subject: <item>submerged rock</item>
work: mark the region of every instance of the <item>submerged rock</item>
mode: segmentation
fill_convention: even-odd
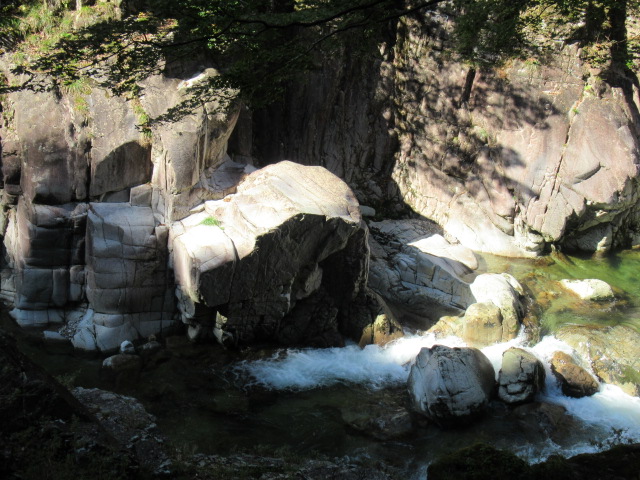
[[[452,348],[436,344],[433,348],[422,348],[409,374],[408,385],[409,393],[415,410],[442,425],[455,424],[468,418],[476,416],[482,412],[489,401],[495,384],[495,372],[490,361],[480,350],[473,348]]]
[[[551,361],[551,370],[560,383],[561,388],[564,395],[576,398],[594,395],[599,389],[599,384],[584,368],[580,367],[569,354],[558,351],[553,354]]]
[[[502,366],[498,378],[498,395],[500,399],[507,403],[512,404],[521,403],[532,401],[536,394],[544,388],[545,374],[544,367],[540,360],[531,353],[525,350],[518,348],[510,348],[503,353],[502,362]]]
[[[142,369],[142,358],[137,355],[123,353],[119,353],[105,359],[102,364],[101,374],[105,380],[112,382],[115,386],[120,386],[124,384],[131,384],[137,380]]]
[[[636,444],[616,446],[607,451],[593,454],[581,454],[567,459],[555,454],[543,462],[530,465],[512,453],[484,444],[477,444],[444,456],[438,459],[428,467],[428,480],[445,480],[461,478],[472,478],[476,480],[516,479],[553,479],[576,480],[591,478],[611,480],[637,478],[637,473],[640,469],[640,445]]]
[[[565,279],[560,281],[560,282],[563,287],[577,295],[583,300],[594,301],[602,301],[613,300],[615,297],[614,293],[610,285],[603,281],[598,279],[573,280]]]
[[[403,437],[411,433],[414,428],[410,412],[405,408],[400,405],[392,405],[388,403],[369,403],[353,408],[342,410],[342,418],[349,427],[367,436],[380,440],[386,441]]]
[[[537,439],[541,442],[545,442],[550,439],[557,443],[564,442],[580,428],[579,421],[573,416],[568,414],[566,408],[560,405],[544,402],[532,402],[516,406],[510,413],[507,418],[511,421],[517,422],[517,428],[524,432],[529,440]]]

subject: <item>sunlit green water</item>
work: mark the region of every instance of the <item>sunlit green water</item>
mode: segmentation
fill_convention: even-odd
[[[602,326],[624,324],[632,327],[640,331],[640,250],[629,250],[614,254],[585,258],[558,254],[540,259],[508,259],[486,255],[481,262],[481,268],[486,271],[510,273],[519,280],[536,300],[539,306],[540,321],[543,334],[552,333],[562,326],[569,324]],[[613,286],[617,299],[613,302],[594,303],[580,300],[574,295],[562,288],[558,282],[563,279],[592,279],[593,277],[602,280]]]

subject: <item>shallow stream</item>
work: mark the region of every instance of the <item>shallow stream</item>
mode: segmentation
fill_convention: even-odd
[[[151,413],[157,415],[159,425],[174,447],[186,452],[225,453],[244,451],[273,452],[282,451],[303,456],[318,454],[353,458],[371,464],[381,461],[400,468],[411,478],[424,478],[427,464],[441,454],[481,441],[513,451],[531,461],[539,461],[556,452],[566,456],[584,452],[594,452],[620,442],[640,442],[640,398],[628,396],[616,387],[606,385],[594,397],[579,399],[564,398],[548,371],[546,392],[538,400],[566,407],[568,413],[551,429],[533,412],[521,410],[517,413],[498,402],[492,403],[485,418],[462,429],[442,430],[434,426],[421,426],[405,437],[393,440],[377,439],[354,428],[354,420],[380,417],[384,412],[402,408],[406,401],[404,389],[410,362],[423,346],[432,346],[436,341],[432,336],[412,334],[385,347],[371,346],[361,349],[354,345],[342,349],[232,352],[210,345],[190,345],[177,339],[149,364],[135,381],[114,383],[100,377],[101,359],[81,357],[70,352],[62,353],[23,337],[23,349],[50,372],[70,385],[110,389],[139,398]],[[570,323],[609,325],[624,323],[640,329],[640,251],[626,251],[610,257],[587,259],[559,256],[547,259],[519,260],[483,257],[481,270],[512,273],[537,298],[543,307],[540,319],[542,342],[526,347],[524,337],[484,349],[498,371],[502,352],[514,344],[524,346],[546,361],[554,350],[572,350],[551,335],[559,325]],[[599,278],[614,286],[620,298],[616,303],[596,307],[578,302],[557,291],[554,281],[564,278]],[[462,346],[460,339],[451,338],[437,342]]]

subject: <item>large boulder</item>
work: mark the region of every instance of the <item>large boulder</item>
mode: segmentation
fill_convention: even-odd
[[[556,337],[565,342],[575,349],[588,364],[596,375],[605,382],[619,386],[627,393],[631,395],[640,395],[640,377],[637,366],[637,360],[640,356],[640,333],[631,326],[622,324],[613,326],[599,327],[588,325],[565,325],[556,332]]]
[[[310,333],[337,331],[341,310],[363,290],[367,269],[366,227],[362,224],[356,199],[347,185],[322,167],[306,167],[290,162],[281,162],[250,174],[238,187],[236,194],[228,196],[223,200],[206,202],[199,211],[171,226],[170,240],[183,322],[192,325],[205,324],[208,331],[214,330],[217,337],[225,342],[242,343],[277,339],[283,328],[303,342],[291,329],[290,315],[300,315],[295,310],[306,312],[301,317],[311,321]],[[217,318],[215,325],[210,324],[212,318]]]
[[[441,230],[431,222],[420,220],[404,220],[396,221],[387,220],[380,222],[369,223],[370,230],[371,262],[369,281],[369,287],[381,296],[400,319],[416,320],[421,327],[434,322],[442,315],[462,313],[474,301],[469,285],[464,279],[477,267],[477,260],[470,250],[458,244],[451,244],[440,234]]]
[[[488,403],[495,385],[495,372],[490,361],[480,350],[473,348],[452,348],[436,344],[433,348],[422,348],[411,368],[408,383],[409,394],[414,408],[417,412],[443,425],[455,424],[480,414]]]
[[[445,316],[440,318],[437,323],[430,328],[428,332],[435,334],[437,338],[443,338],[449,336],[456,336],[461,338],[469,345],[477,348],[481,348],[505,341],[511,338],[503,338],[504,329],[502,312],[499,307],[492,302],[472,303],[467,309],[463,316]]]
[[[498,395],[500,399],[509,404],[525,403],[533,400],[536,394],[543,389],[546,375],[542,362],[531,353],[520,348],[510,348],[503,353],[502,364],[498,378]]]
[[[506,273],[500,274],[487,273],[479,275],[470,286],[471,292],[477,302],[491,302],[499,308],[502,315],[502,330],[501,341],[506,341],[516,337],[525,311],[524,305],[522,301],[524,290],[517,280],[512,276]]]

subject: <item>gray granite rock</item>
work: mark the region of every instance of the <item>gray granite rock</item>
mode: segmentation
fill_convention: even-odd
[[[525,350],[518,348],[510,348],[503,353],[502,364],[498,377],[498,397],[503,401],[509,404],[518,404],[532,401],[537,393],[543,389],[546,375],[543,364],[531,353]]]
[[[179,287],[180,308],[183,320],[190,324],[208,320],[210,328],[218,310],[217,337],[241,343],[278,338],[280,325],[289,326],[285,317],[317,295],[329,295],[331,300],[324,305],[321,318],[335,308],[334,319],[343,305],[357,296],[366,278],[366,249],[348,247],[355,238],[366,240],[366,231],[361,221],[357,202],[347,185],[321,167],[306,167],[289,162],[281,162],[250,174],[238,187],[237,193],[219,201],[206,201],[203,210],[173,224],[170,233],[173,266]],[[337,321],[326,317],[328,330],[337,331]]]
[[[433,348],[422,348],[411,368],[408,383],[408,388],[413,407],[419,413],[443,425],[455,424],[465,421],[482,413],[489,401],[495,384],[495,372],[491,363],[481,351],[474,348],[452,348],[436,344]]]
[[[399,319],[408,318],[427,324],[435,322],[440,316],[453,313],[461,313],[474,301],[469,285],[463,278],[478,266],[474,253],[460,245],[451,244],[439,234],[439,228],[429,221],[405,220],[396,221],[386,220],[382,222],[370,222],[371,264],[370,268],[369,287],[383,298]]]

